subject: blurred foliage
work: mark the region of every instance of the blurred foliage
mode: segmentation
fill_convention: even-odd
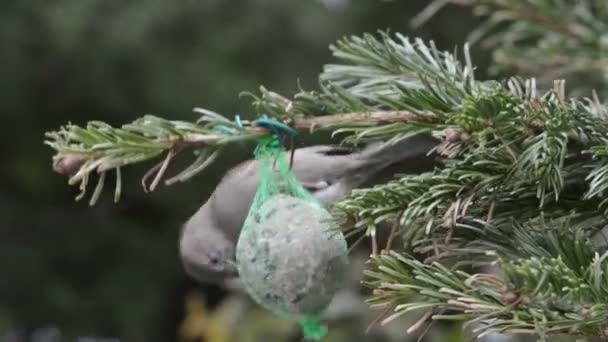
[[[66,337],[86,335],[114,336],[126,341],[173,341],[183,319],[185,292],[199,286],[185,276],[177,258],[176,243],[180,225],[200,206],[224,169],[248,156],[251,151],[240,146],[199,178],[146,196],[139,186],[139,170],[131,170],[123,175],[126,186],[120,205],[114,205],[108,195],[94,208],[72,201],[77,190],[66,187],[65,178],[51,172],[50,149],[42,144],[43,133],[67,122],[78,124],[95,119],[117,125],[149,113],[172,119],[195,119],[192,107],[201,106],[225,113],[246,113],[247,103],[236,96],[241,90],[254,90],[261,84],[286,94],[297,90],[297,79],[306,87],[314,86],[316,75],[331,58],[328,46],[343,35],[388,29],[435,40],[438,46],[452,49],[475,25],[466,9],[455,8],[442,12],[418,32],[409,30],[407,21],[425,5],[426,1],[376,1],[338,2],[345,6],[329,7],[320,2],[268,0],[230,2],[217,0],[189,1],[134,0],[130,1],[91,0],[4,0],[0,5],[0,63],[1,87],[0,122],[5,128],[0,151],[5,156],[0,171],[0,291],[0,338],[5,331],[27,334],[29,330],[48,325],[57,326]],[[204,288],[209,306],[216,306],[222,294],[217,289]],[[476,56],[477,63],[487,61],[487,56]]]

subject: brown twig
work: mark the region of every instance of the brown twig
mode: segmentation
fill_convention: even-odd
[[[385,246],[385,250],[388,251],[391,249],[392,243],[395,237],[398,226],[399,227],[401,219],[405,213],[405,209],[401,211],[402,212],[398,215],[397,219],[393,225],[392,225],[387,242]]]
[[[53,162],[52,166],[54,171],[57,173],[69,176],[71,177],[73,175],[84,165],[88,158],[82,155],[72,155],[64,156],[58,154],[53,157]]]
[[[292,126],[297,130],[310,130],[311,126],[316,129],[333,127],[342,123],[346,123],[354,125],[379,125],[402,122],[421,121],[425,121],[433,119],[435,115],[431,113],[414,113],[407,111],[378,111],[374,112],[350,113],[343,113],[324,116],[309,117],[300,119],[295,119]]]
[[[291,136],[290,139],[290,155],[289,166],[289,170],[292,170],[293,166],[294,159],[295,153],[295,140],[293,136]]]
[[[430,329],[435,322],[434,320],[431,320],[431,322],[429,322],[423,331],[422,331],[417,340],[417,342],[421,342],[426,335],[430,330]],[[427,317],[425,320],[425,322],[427,318],[428,319]]]
[[[370,322],[365,331],[367,335],[380,321],[381,320],[393,309],[392,307],[388,307]]]
[[[325,129],[337,126],[346,123],[350,125],[382,125],[402,122],[423,121],[428,121],[434,118],[433,113],[414,113],[407,111],[374,111],[376,112],[344,113],[322,116],[314,116],[290,120],[289,124],[297,131],[309,131],[312,129]],[[197,145],[213,145],[226,138],[226,136],[221,134],[190,134],[166,143],[174,145],[186,146]],[[243,131],[251,135],[258,135],[263,136],[272,132],[262,127],[246,127]]]
[[[375,111],[377,112],[343,113],[324,116],[315,116],[295,119],[288,122],[296,131],[308,131],[312,129],[325,129],[341,125],[346,123],[350,126],[364,125],[373,126],[403,122],[422,121],[428,121],[434,118],[433,113],[414,113],[407,111]],[[202,146],[221,144],[232,137],[228,135],[214,133],[210,134],[202,134],[190,133],[176,138],[166,139],[159,139],[153,142],[166,147],[170,150],[173,149],[177,150]],[[58,153],[54,160],[54,167],[55,172],[65,175],[69,175],[74,172],[75,167],[83,164],[88,160],[97,159],[103,157],[103,151],[97,151],[93,153],[80,153],[72,155],[68,153],[62,152],[60,158]],[[272,133],[264,127],[244,127],[243,133],[252,138],[264,136]],[[162,166],[162,163],[154,167],[152,173]]]
[[[486,220],[486,225],[490,224],[490,223],[492,220],[494,215],[496,203],[497,202],[493,200],[490,204],[490,208],[489,208],[487,216],[485,222]]]

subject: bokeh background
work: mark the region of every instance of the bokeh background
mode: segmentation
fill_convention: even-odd
[[[314,88],[322,65],[332,61],[328,45],[342,36],[385,29],[434,40],[440,48],[451,49],[462,43],[477,21],[467,8],[447,7],[420,29],[410,29],[409,22],[428,2],[424,0],[392,1],[370,0],[322,0],[295,1],[275,0],[238,1],[202,0],[2,0],[0,6],[0,122],[2,128],[0,176],[0,341],[100,341],[188,341],[201,329],[199,341],[222,342],[221,324],[206,324],[220,307],[224,315],[234,315],[235,306],[226,305],[227,295],[220,289],[195,283],[184,274],[177,256],[177,239],[181,224],[203,203],[224,170],[249,155],[250,149],[236,146],[234,153],[226,154],[209,170],[191,181],[145,194],[138,182],[147,165],[126,169],[122,201],[115,205],[107,193],[95,207],[73,200],[78,190],[67,185],[67,179],[51,171],[52,150],[43,144],[44,133],[67,123],[84,124],[90,120],[101,120],[117,126],[148,113],[171,119],[196,120],[193,107],[203,107],[232,116],[252,114],[248,101],[237,96],[243,90],[255,91],[261,85],[288,95],[297,90],[298,80],[306,89]],[[252,318],[228,329],[248,332],[236,340],[287,341],[288,337],[276,337],[277,331],[289,331],[263,312],[255,311]],[[481,76],[487,64],[489,52],[472,47]],[[402,338],[406,335],[404,326],[395,327]],[[462,338],[455,332],[452,341]]]

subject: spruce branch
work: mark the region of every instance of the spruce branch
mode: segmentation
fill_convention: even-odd
[[[606,56],[608,56],[608,40],[605,33],[608,29],[608,5],[602,0],[569,1],[547,0],[454,0],[450,2],[473,7],[473,12],[487,19],[471,33],[469,40],[473,43],[480,41],[482,45],[493,50],[494,59],[496,63],[493,67],[493,72],[506,72],[538,77],[543,83],[550,83],[553,78],[567,78],[571,85],[575,85],[579,93],[596,89],[605,95],[608,90],[608,80],[606,70]]]
[[[338,210],[355,218],[361,228],[395,218],[400,211],[405,210],[401,223],[404,230],[407,226],[406,241],[418,241],[437,227],[448,227],[467,215],[478,217],[501,215],[502,208],[512,202],[525,201],[533,207],[544,209],[550,204],[558,203],[566,187],[570,200],[592,199],[593,195],[602,191],[597,184],[603,184],[603,159],[589,157],[589,151],[595,151],[597,157],[605,144],[608,128],[603,111],[596,110],[600,105],[589,100],[565,99],[561,82],[556,84],[556,88],[540,95],[533,81],[522,82],[512,78],[504,88],[481,96],[463,99],[462,106],[451,115],[444,115],[445,123],[435,123],[435,129],[446,128],[467,133],[467,141],[450,142],[445,136],[446,129],[442,130],[444,144],[438,147],[446,158],[445,167],[422,175],[407,176],[374,188],[357,191],[335,205]],[[601,208],[603,204],[592,201],[594,208]],[[586,168],[581,168],[580,161],[585,160]],[[585,177],[594,183],[585,183]]]
[[[432,41],[427,43],[418,38],[413,40],[397,33],[393,40],[387,32],[380,32],[380,39],[370,34],[365,34],[361,37],[352,36],[341,39],[335,44],[330,46],[334,56],[344,64],[327,64],[319,78],[349,90],[354,95],[364,98],[370,94],[389,96],[398,94],[394,86],[406,89],[419,89],[424,88],[424,80],[432,80],[459,91],[469,93],[473,91],[475,86],[474,68],[470,60],[468,48],[465,44],[464,53],[466,64],[459,61],[456,54],[438,50]]]
[[[387,33],[381,33],[379,40],[368,34],[361,39],[354,37],[343,40],[335,50],[335,56],[348,63],[362,62],[372,69],[388,72],[400,70],[398,77],[373,81],[380,88],[367,91],[364,96],[338,78],[351,72],[330,72],[333,77],[319,76],[320,91],[301,91],[290,99],[260,86],[260,95],[248,93],[257,112],[285,122],[298,130],[332,129],[336,133],[346,134],[345,143],[357,143],[382,140],[399,139],[416,133],[429,132],[441,126],[442,116],[456,107],[462,96],[471,95],[497,86],[493,83],[485,84],[475,82],[468,52],[465,47],[466,66],[462,66],[453,54],[437,50],[433,43],[427,44],[417,38],[414,43],[399,34],[394,40]],[[95,121],[88,123],[85,128],[69,124],[56,132],[49,132],[45,143],[55,149],[54,171],[69,175],[71,184],[80,184],[81,193],[77,199],[84,197],[91,173],[95,171],[101,175],[110,170],[117,170],[121,167],[154,159],[164,154],[165,158],[145,175],[143,181],[144,190],[151,191],[159,184],[173,158],[185,149],[193,149],[197,157],[190,166],[177,175],[164,182],[168,184],[185,181],[206,168],[221,153],[221,147],[231,142],[256,139],[268,132],[247,122],[234,122],[219,114],[203,109],[196,109],[203,116],[195,123],[168,120],[148,115],[120,128],[114,128],[104,123]],[[114,199],[119,200],[121,186],[117,182]],[[360,80],[369,79],[371,75],[363,73],[356,76]],[[414,82],[419,85],[413,88],[406,82]],[[97,197],[92,197],[90,204],[96,203]],[[367,47],[374,49],[375,53],[368,53]],[[391,89],[391,95],[380,89]]]
[[[91,174],[95,172],[100,175],[99,181],[90,203],[94,205],[102,190],[106,172],[115,170],[117,174],[115,201],[119,200],[121,189],[120,178],[120,169],[125,166],[140,163],[157,158],[164,153],[164,159],[149,170],[142,179],[142,185],[145,191],[154,191],[164,176],[170,163],[176,154],[188,149],[193,150],[195,157],[194,161],[185,169],[164,181],[166,185],[186,181],[202,171],[216,159],[225,145],[234,142],[256,139],[271,133],[266,128],[255,126],[254,122],[242,121],[234,122],[216,113],[201,108],[194,110],[203,115],[196,123],[166,120],[152,115],[147,115],[119,128],[115,128],[102,122],[93,121],[82,127],[70,124],[55,132],[48,132],[46,143],[56,151],[53,167],[56,172],[69,176],[69,185],[81,184],[78,200],[84,197]],[[351,127],[361,127],[380,126],[411,121],[423,116],[405,111],[379,111],[373,112],[345,113],[332,115],[291,119],[289,123],[297,130],[327,129],[344,126]]]
[[[475,79],[473,65],[466,44],[463,50],[464,63],[459,60],[456,52],[439,51],[433,42],[425,42],[420,39],[412,39],[395,33],[394,37],[381,30],[377,36],[366,34],[361,37],[345,37],[331,47],[334,56],[340,63],[326,65],[319,78],[319,91],[301,90],[290,100],[262,87],[261,96],[245,93],[254,99],[253,103],[256,110],[274,117],[286,117],[296,115],[323,115],[347,112],[356,112],[374,110],[407,110],[415,112],[431,112],[437,115],[450,111],[459,104],[464,96],[474,96],[498,87],[495,81],[480,82]]]
[[[373,236],[380,223],[390,222],[391,234],[401,236],[406,252],[374,253],[366,284],[374,289],[371,305],[395,310],[383,323],[406,313],[424,309],[423,318],[462,320],[478,335],[496,332],[551,334],[599,335],[608,333],[608,247],[590,243],[608,224],[608,149],[608,109],[594,92],[590,99],[567,96],[565,82],[558,80],[548,86],[534,78],[480,81],[474,77],[474,68],[466,46],[461,61],[454,52],[440,51],[431,43],[381,32],[378,36],[346,37],[331,47],[337,62],[326,67],[320,77],[318,91],[299,90],[291,99],[262,87],[257,95],[249,92],[256,115],[265,114],[300,131],[326,129],[343,135],[343,143],[392,140],[419,133],[432,134],[441,141],[434,151],[439,165],[433,170],[419,175],[399,175],[389,183],[355,191],[331,206],[334,212],[352,221],[355,233],[362,231]],[[94,172],[100,174],[90,203],[99,197],[108,171],[117,171],[116,200],[120,194],[120,172],[123,167],[157,158],[161,159],[143,178],[145,190],[154,190],[163,180],[167,184],[184,181],[204,170],[232,142],[258,139],[270,132],[250,121],[233,120],[200,108],[201,119],[194,123],[146,116],[118,129],[94,120],[83,127],[68,125],[47,135],[47,142],[56,152],[54,167],[57,172],[70,175],[70,184],[81,184],[81,199]],[[177,153],[192,149],[196,155],[190,166],[171,178],[164,178]],[[580,44],[592,50],[600,45],[558,30],[556,41]],[[543,18],[528,16],[543,37],[554,13],[549,10]],[[503,274],[464,272],[462,266],[497,265]],[[535,6],[550,5],[554,0],[517,1],[518,9],[537,10]],[[573,20],[581,25],[592,22],[575,13]],[[503,5],[503,1],[473,1],[490,6]],[[596,6],[602,4],[589,0],[578,3]],[[500,8],[503,14],[513,15],[513,9]],[[409,331],[422,327],[423,321],[417,322]],[[570,21],[554,23],[567,26]]]
[[[460,270],[452,270],[438,263],[426,264],[392,251],[372,258],[372,268],[366,272],[366,285],[374,289],[374,295],[368,300],[372,308],[393,308],[393,314],[383,320],[383,325],[400,316],[413,312],[429,312],[432,320],[454,320],[465,321],[476,337],[482,337],[489,333],[515,332],[540,334],[541,340],[549,334],[564,333],[576,335],[601,335],[607,333],[608,323],[605,318],[608,314],[608,305],[598,303],[606,303],[606,280],[605,275],[608,270],[607,253],[601,256],[596,254],[585,270],[585,277],[581,278],[559,258],[531,258],[513,262],[499,261],[505,273],[504,277],[483,273],[470,274]]]

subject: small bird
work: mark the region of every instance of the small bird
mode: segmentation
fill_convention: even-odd
[[[253,200],[260,180],[259,165],[256,160],[248,160],[238,165],[226,173],[205,204],[187,221],[183,227],[179,243],[179,251],[182,263],[187,274],[201,283],[221,284],[225,281],[238,276],[234,261],[235,246]],[[424,133],[403,138],[394,142],[373,144],[359,152],[342,146],[322,145],[299,148],[294,151],[292,171],[300,183],[318,200],[323,203],[329,203],[342,198],[354,189],[370,182],[373,178],[397,163],[405,165],[401,172],[406,173],[420,170],[420,164],[428,164],[431,158],[428,154],[439,142],[429,134]]]

